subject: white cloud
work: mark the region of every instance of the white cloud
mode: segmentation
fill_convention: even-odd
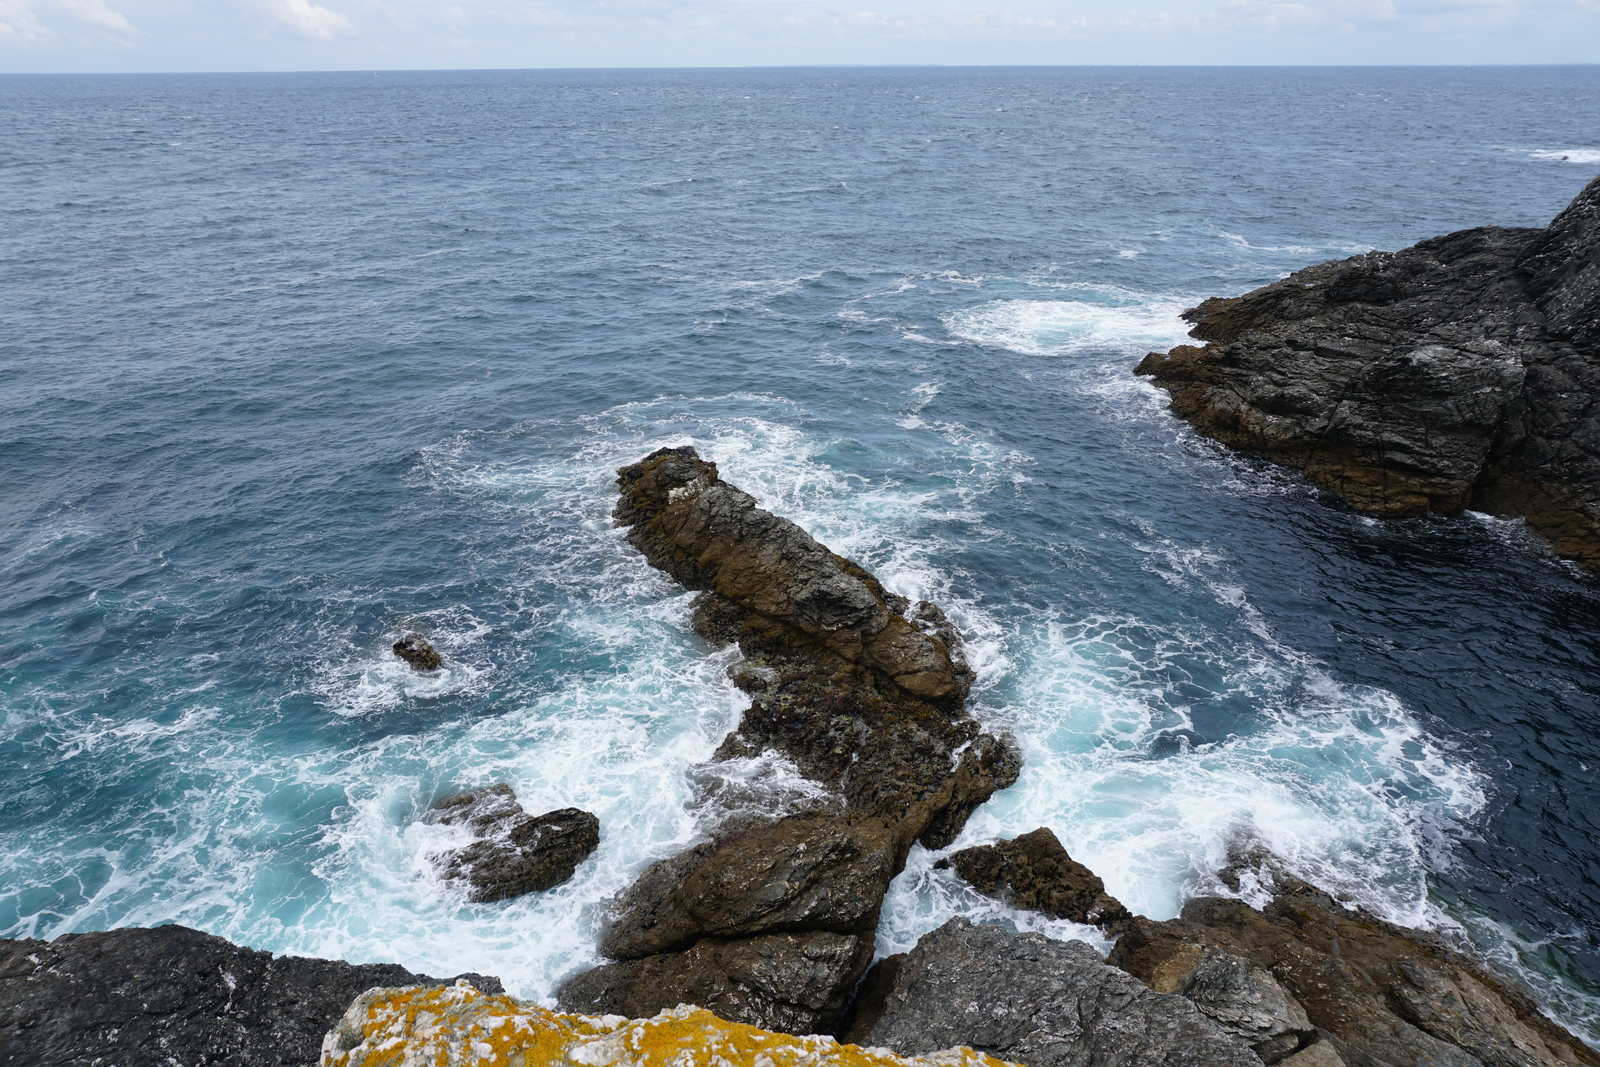
[[[0,0],[0,42],[17,43],[36,43],[48,36],[49,32],[38,20],[28,0]]]
[[[122,14],[108,7],[104,0],[57,0],[60,6],[82,22],[114,32],[126,34],[137,34],[138,32]]]
[[[353,32],[354,26],[348,18],[330,9],[306,0],[280,0],[271,7],[271,14],[279,21],[305,37],[317,40],[331,41],[337,36]]]

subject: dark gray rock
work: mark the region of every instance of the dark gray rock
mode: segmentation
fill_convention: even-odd
[[[1053,918],[1114,928],[1132,916],[1120,902],[1106,893],[1103,881],[1084,865],[1072,859],[1051,829],[1043,827],[1009,841],[965,849],[935,863],[936,868],[952,867],[961,878],[985,894],[1003,900],[1020,909],[1037,911]]]
[[[880,1016],[856,1021],[860,1042],[913,1056],[960,1044],[1033,1067],[1090,1067],[1131,1064],[1206,1067],[1260,1067],[1261,1059],[1240,1040],[1224,1032],[1184,997],[1158,993],[1104,962],[1084,943],[1055,941],[1036,934],[1015,934],[993,926],[975,926],[957,917],[923,938],[898,966]]]
[[[439,668],[442,663],[442,657],[423,634],[410,631],[392,645],[393,653],[419,671],[431,671]]]
[[[1184,314],[1204,348],[1187,345],[1149,356],[1136,368],[1172,394],[1171,410],[1204,434],[1238,450],[1293,467],[1358,510],[1389,516],[1459,513],[1465,508],[1524,518],[1563,554],[1600,568],[1600,225],[1600,180],[1594,181],[1544,230],[1483,227],[1434,238],[1399,252],[1378,252],[1313,266],[1238,298],[1208,300]]]
[[[1317,1041],[1317,1035],[1300,1003],[1267,971],[1245,959],[1208,945],[1190,944],[1165,962],[1148,983],[1159,992],[1176,993],[1188,998],[1219,1027],[1249,1044],[1266,1063],[1273,1064],[1306,1048]]]
[[[558,993],[558,1003],[564,1011],[647,1017],[682,1003],[694,1003],[725,1019],[787,1033],[831,1033],[837,1025],[850,992],[871,959],[871,938],[814,931],[803,933],[764,935],[736,940],[704,939],[688,950],[603,965],[566,982]]]
[[[432,857],[446,879],[466,883],[470,900],[479,903],[493,902],[551,888],[568,880],[599,843],[599,819],[594,815],[573,807],[534,816],[526,814],[508,785],[499,784],[445,798],[436,804],[427,819],[442,825],[467,825],[479,838],[465,847]]]
[[[0,941],[0,1062],[11,1067],[300,1067],[317,1062],[322,1040],[356,996],[372,987],[448,984],[391,964],[360,965],[300,957],[277,957],[181,926],[66,935],[49,942],[33,940]],[[462,975],[484,992],[503,993],[499,980],[476,975]]]

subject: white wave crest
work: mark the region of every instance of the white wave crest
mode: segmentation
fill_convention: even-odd
[[[1189,327],[1179,316],[1190,303],[1182,299],[1143,297],[1106,290],[1089,299],[1034,300],[1018,299],[999,300],[946,313],[942,318],[946,329],[954,336],[981,344],[1009,349],[1029,355],[1056,356],[1111,350],[1126,352],[1171,347],[1185,341]]]
[[[1600,163],[1600,148],[1569,148],[1565,149],[1536,150],[1529,153],[1530,158],[1545,161],[1560,161],[1584,164],[1593,164]]]

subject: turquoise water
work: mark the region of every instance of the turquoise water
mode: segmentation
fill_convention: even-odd
[[[6,175],[0,304],[7,372],[0,389],[0,612],[0,935],[22,937],[175,920],[267,949],[496,974],[532,997],[589,963],[603,904],[646,864],[690,844],[735,806],[781,807],[813,787],[776,760],[704,765],[743,707],[717,654],[687,631],[687,594],[644,565],[609,524],[614,468],[662,445],[695,444],[736,483],[906,594],[944,603],[970,637],[980,718],[1015,734],[1028,760],[1021,781],[977,813],[958,847],[1047,825],[1132,908],[1164,918],[1213,881],[1231,842],[1262,840],[1299,872],[1392,918],[1467,936],[1525,976],[1553,1012],[1581,1027],[1600,1020],[1595,772],[1597,588],[1513,524],[1486,517],[1378,523],[1346,512],[1287,473],[1226,454],[1173,421],[1132,363],[1185,338],[1178,312],[1208,295],[1241,292],[1308,263],[1483,223],[1542,225],[1593,176],[1600,157],[1597,69],[999,69],[991,68],[6,78],[0,160]],[[601,816],[602,847],[566,886],[506,904],[470,906],[436,880],[426,858],[447,840],[417,816],[447,790],[510,781],[530,811],[577,804]],[[1016,915],[964,891],[919,850],[891,893],[878,948],[893,952],[956,912],[1092,939],[1092,931]],[[412,674],[387,648],[407,628],[425,629],[450,659],[437,677]]]

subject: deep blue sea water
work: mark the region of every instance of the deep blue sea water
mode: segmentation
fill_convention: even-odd
[[[1262,840],[1304,875],[1394,919],[1466,937],[1524,977],[1558,1018],[1600,1033],[1599,584],[1552,557],[1517,524],[1482,517],[1378,522],[1347,512],[1288,473],[1228,454],[1179,425],[1130,367],[1147,351],[1185,339],[1178,312],[1208,295],[1240,293],[1306,264],[1481,224],[1544,225],[1600,168],[1600,69],[869,69],[0,77],[0,576],[0,937],[178,921],[272,950],[497,974],[531,997],[590,962],[603,903],[650,861],[683,849],[735,803],[780,805],[807,784],[777,762],[703,765],[743,705],[713,654],[686,630],[687,594],[645,566],[609,524],[613,469],[659,446],[694,443],[734,481],[906,594],[941,601],[966,628],[980,673],[977,714],[1022,742],[1023,780],[975,815],[959,846],[1048,825],[1132,907],[1163,918],[1214,882],[1231,842]],[[445,791],[505,780],[534,812],[574,804],[601,815],[603,845],[568,885],[507,904],[468,906],[436,880],[426,858],[446,841],[417,816]],[[919,851],[892,890],[878,949],[898,951],[955,912],[1091,940],[1087,929],[1031,919],[963,891]],[[428,631],[450,658],[438,676],[411,674],[387,647],[411,627]]]

